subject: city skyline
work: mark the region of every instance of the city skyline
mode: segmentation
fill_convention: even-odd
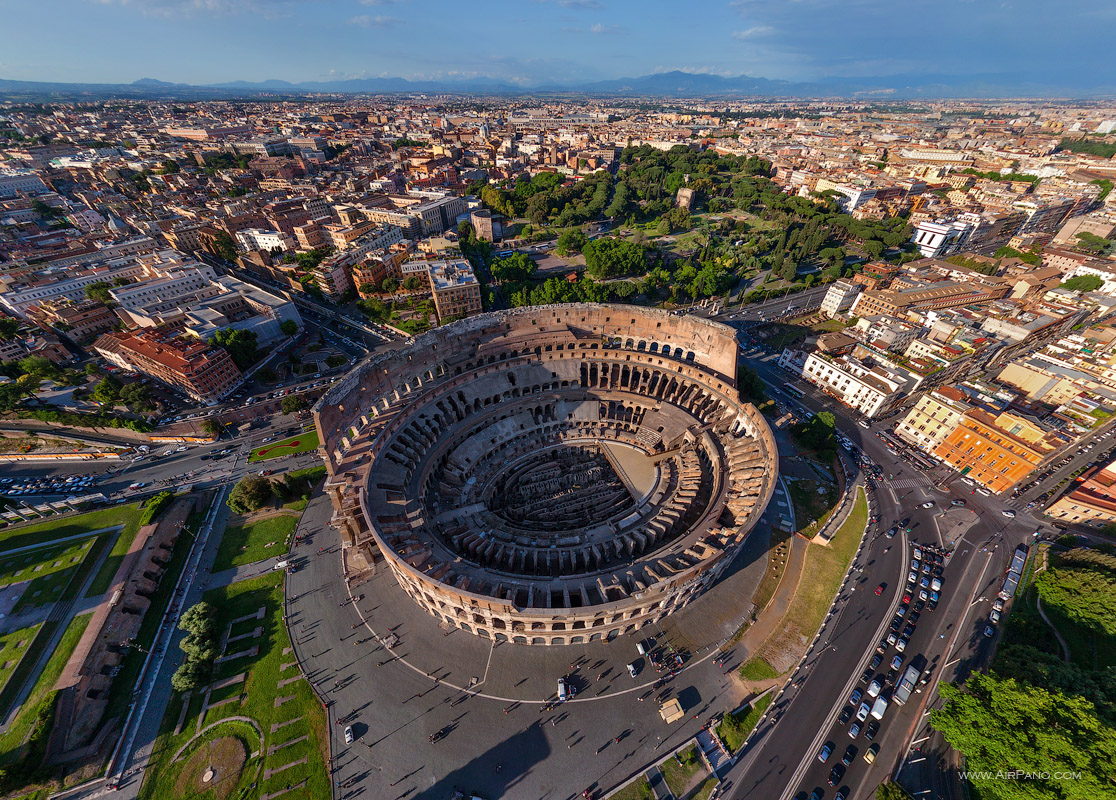
[[[673,71],[808,82],[839,78],[902,76],[1004,76],[1006,88],[1038,85],[1104,91],[1106,78],[1116,71],[1116,54],[1108,45],[1116,31],[1116,10],[1088,0],[1072,0],[1052,16],[1035,0],[1000,4],[993,9],[962,0],[933,5],[917,3],[896,7],[874,0],[839,3],[829,0],[701,2],[682,8],[651,12],[635,2],[598,0],[538,0],[524,4],[497,0],[466,13],[446,2],[415,3],[404,0],[325,0],[311,3],[274,0],[63,0],[48,5],[5,2],[1,6],[8,31],[49,29],[54,45],[47,51],[37,36],[8,37],[0,61],[0,77],[13,80],[127,84],[141,78],[196,85],[281,80],[294,83],[384,77],[455,82],[484,78],[524,87],[572,85]],[[206,59],[197,58],[198,43],[205,43]]]

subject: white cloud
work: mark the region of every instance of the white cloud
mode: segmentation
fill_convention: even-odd
[[[602,8],[603,4],[598,0],[535,0],[536,2],[541,3],[556,2],[556,4],[566,9],[589,10]]]
[[[351,18],[346,22],[351,25],[368,28],[383,28],[391,26],[400,22],[398,18],[380,15],[359,15]]]
[[[759,25],[740,31],[735,31],[731,33],[732,38],[739,40],[747,40],[772,33],[774,30],[773,26]]]
[[[138,8],[144,15],[164,17],[189,16],[197,13],[221,15],[243,13],[259,14],[268,17],[283,16],[290,12],[291,0],[94,0],[103,5],[118,5]]]
[[[598,23],[591,26],[589,30],[591,33],[599,35],[607,35],[620,33],[624,30],[619,26],[606,25]]]
[[[394,5],[407,2],[411,0],[358,0],[362,5],[369,6],[377,6]]]

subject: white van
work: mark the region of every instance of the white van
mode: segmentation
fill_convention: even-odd
[[[559,678],[557,682],[557,693],[559,701],[564,701],[568,699],[570,695],[570,690],[565,678]]]

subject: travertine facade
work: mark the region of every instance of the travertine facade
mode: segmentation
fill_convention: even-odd
[[[330,477],[327,483],[345,543],[368,559],[384,559],[410,597],[448,626],[517,644],[576,644],[632,632],[686,604],[710,585],[732,558],[769,501],[777,471],[777,451],[763,416],[739,398],[735,386],[736,346],[733,329],[714,322],[631,306],[565,305],[486,313],[425,334],[400,351],[371,356],[319,401],[314,412]]]

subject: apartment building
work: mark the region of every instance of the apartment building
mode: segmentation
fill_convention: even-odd
[[[138,371],[182,391],[194,399],[209,404],[214,404],[232,392],[242,381],[242,375],[227,352],[222,348],[209,345],[199,340],[181,337],[175,331],[154,329],[135,332],[121,332],[104,334],[93,344],[93,349],[106,360],[128,371]]]
[[[980,408],[971,408],[935,450],[934,455],[940,460],[981,485],[997,493],[1005,491],[1025,478],[1064,442],[1054,433],[1043,428],[1035,422],[1010,412],[993,414]]]
[[[821,312],[832,318],[847,311],[852,307],[864,286],[843,279],[834,282],[828,289],[821,305]]]
[[[882,315],[902,318],[913,310],[948,308],[986,302],[1003,297],[1011,288],[1007,285],[985,285],[968,282],[941,281],[919,288],[900,290],[868,290],[860,294],[852,307],[852,314],[860,317]]]
[[[1091,467],[1078,478],[1078,485],[1047,508],[1044,513],[1049,517],[1069,523],[1106,530],[1116,522],[1116,461],[1104,466],[1096,465]]]
[[[98,301],[88,300],[74,303],[63,301],[49,301],[32,308],[30,313],[33,319],[40,323],[56,327],[64,331],[74,340],[79,341],[111,330],[121,321],[108,307]]]
[[[40,194],[48,191],[48,187],[34,170],[17,170],[0,172],[0,198],[8,198],[15,197],[20,194]]]
[[[468,261],[461,259],[449,261],[436,261],[428,262],[430,279],[438,318],[443,323],[449,319],[469,316],[483,311],[479,283]]]
[[[956,429],[970,406],[963,394],[952,387],[941,387],[934,391],[923,394],[915,405],[896,425],[894,430],[897,436],[925,453],[933,453],[946,437]]]
[[[288,234],[278,230],[268,230],[257,228],[249,228],[237,232],[235,236],[242,249],[246,251],[260,250],[267,251],[279,250],[286,251],[295,249],[295,240]]]
[[[878,365],[868,363],[849,356],[833,357],[817,352],[809,353],[803,361],[785,353],[779,362],[780,366],[794,372],[851,408],[869,418],[873,418],[892,405],[904,391],[905,383],[901,378]]]

